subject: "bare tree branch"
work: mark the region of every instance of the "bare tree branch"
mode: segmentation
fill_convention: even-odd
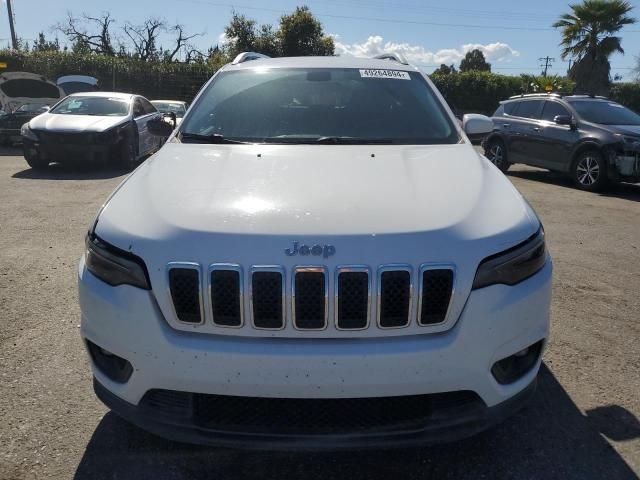
[[[66,23],[57,24],[56,29],[65,35],[75,44],[81,44],[87,47],[93,52],[111,56],[115,55],[115,49],[112,43],[110,28],[115,21],[108,12],[104,12],[100,17],[92,17],[84,13],[81,19],[75,17],[68,11]],[[83,24],[92,24],[98,31],[89,32]]]
[[[203,35],[202,33],[198,33],[189,35],[185,33],[184,25],[176,24],[169,29],[177,34],[173,50],[165,52],[165,59],[172,62],[181,51],[185,51],[185,61],[188,62],[192,61],[198,54],[202,55],[202,53],[197,50],[191,45],[190,40]]]
[[[144,61],[157,59],[159,51],[158,46],[158,37],[161,31],[166,30],[166,22],[157,18],[151,18],[146,20],[142,25],[134,25],[128,22],[123,28],[124,33],[130,38],[134,48],[134,55]]]

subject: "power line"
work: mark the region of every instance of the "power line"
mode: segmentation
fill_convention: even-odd
[[[385,23],[423,25],[439,27],[456,28],[470,28],[500,30],[517,30],[540,31],[554,31],[557,29],[550,27],[538,27],[516,26],[494,25],[465,24],[457,23],[445,23],[415,20],[397,19],[382,17],[370,17],[315,13],[314,11],[314,16],[324,18],[344,19]],[[177,0],[186,3],[202,4],[219,7],[226,7],[232,9],[240,9],[264,11],[272,12],[282,14],[282,9],[277,9],[265,7],[259,7],[226,3],[201,0]],[[625,33],[640,33],[640,30],[625,30]]]

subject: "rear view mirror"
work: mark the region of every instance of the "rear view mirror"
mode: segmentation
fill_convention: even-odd
[[[164,137],[168,137],[173,131],[173,126],[166,122],[161,118],[155,118],[147,122],[147,128],[150,133],[155,136]]]
[[[554,117],[554,122],[559,125],[569,125],[569,126],[573,125],[573,120],[572,116],[568,115],[558,115]]]
[[[466,114],[463,116],[462,123],[463,129],[468,136],[486,135],[492,132],[494,127],[493,122],[489,117],[479,114]]]

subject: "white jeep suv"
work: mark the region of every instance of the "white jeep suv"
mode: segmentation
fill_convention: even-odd
[[[317,57],[268,59],[256,54],[242,54],[207,83],[166,145],[125,180],[103,206],[90,229],[79,268],[82,337],[90,355],[97,397],[122,417],[156,434],[186,442],[265,448],[357,448],[442,442],[476,433],[516,411],[532,395],[549,327],[552,264],[545,246],[544,231],[534,211],[501,172],[473,148],[466,135],[485,132],[492,124],[485,116],[467,116],[461,127],[427,76],[398,58],[369,59]],[[148,127],[158,134],[166,134],[167,123],[159,121]]]

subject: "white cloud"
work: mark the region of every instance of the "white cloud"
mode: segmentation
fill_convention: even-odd
[[[229,39],[228,37],[227,37],[225,32],[223,32],[218,35],[217,40],[219,46],[222,46],[228,43]]]
[[[342,55],[360,57],[371,57],[383,53],[398,53],[403,55],[412,63],[434,65],[459,63],[468,51],[480,48],[489,62],[508,62],[521,54],[503,41],[487,44],[465,44],[458,48],[441,49],[435,52],[427,50],[423,46],[406,43],[385,42],[382,36],[370,36],[365,42],[359,43],[346,44],[339,41],[339,36],[333,35],[336,53]]]

